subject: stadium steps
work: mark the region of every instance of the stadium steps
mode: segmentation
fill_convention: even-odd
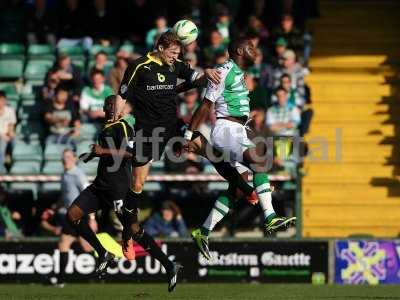
[[[310,63],[312,73],[307,79],[312,92],[314,115],[309,134],[305,137],[309,144],[309,154],[305,161],[302,191],[303,237],[342,237],[364,235],[379,237],[397,237],[400,232],[400,153],[398,143],[400,136],[400,91],[399,87],[400,56],[399,47],[400,43],[398,10],[400,10],[400,1],[389,0],[345,1],[321,0],[320,4],[322,18],[312,21],[310,29],[313,33],[313,52]]]

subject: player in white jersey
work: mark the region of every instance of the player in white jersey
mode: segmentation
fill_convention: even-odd
[[[193,117],[190,125],[185,133],[186,143],[185,148],[190,151],[196,147],[192,140],[193,132],[199,127],[214,105],[217,117],[216,123],[211,134],[211,141],[214,147],[224,154],[224,159],[228,159],[232,165],[243,164],[253,172],[253,185],[264,213],[265,223],[265,231],[269,233],[286,227],[294,223],[295,217],[289,218],[277,216],[272,205],[271,191],[268,174],[267,161],[263,145],[256,145],[247,137],[247,124],[250,110],[248,92],[244,79],[245,74],[243,70],[252,65],[255,59],[256,49],[249,39],[240,38],[229,46],[230,59],[223,64],[217,67],[221,75],[221,84],[208,83],[206,93],[202,103]],[[232,194],[228,192],[218,198],[208,217],[201,227],[192,232],[192,236],[198,248],[205,258],[210,259],[208,247],[208,235],[218,222],[228,213],[232,203]]]

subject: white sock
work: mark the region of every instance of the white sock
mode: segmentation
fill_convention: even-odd
[[[256,192],[258,196],[259,202],[262,208],[264,215],[265,219],[267,219],[270,215],[275,214],[275,212],[272,203],[272,194],[270,190],[270,183],[266,183],[256,187]]]

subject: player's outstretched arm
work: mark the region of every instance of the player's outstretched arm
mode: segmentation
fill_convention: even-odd
[[[199,88],[206,87],[207,83],[208,79],[209,80],[215,84],[219,84],[221,80],[220,70],[216,69],[205,69],[203,74],[199,75],[193,82],[187,80],[176,87],[176,91],[177,93],[181,93],[189,90],[195,88]]]
[[[192,138],[193,132],[199,128],[199,127],[205,120],[209,115],[213,104],[214,103],[206,98],[204,98],[201,105],[196,111],[192,118],[191,122],[188,128],[185,132],[184,137],[189,142]]]

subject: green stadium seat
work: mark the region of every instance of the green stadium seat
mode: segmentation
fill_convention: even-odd
[[[41,188],[41,192],[46,193],[56,192],[60,192],[61,190],[61,183],[59,182],[45,182],[47,183],[42,183]]]
[[[43,174],[50,175],[60,175],[63,171],[63,165],[61,159],[61,155],[58,160],[59,161],[46,161],[43,167],[42,172]],[[47,157],[46,158],[47,160]]]
[[[97,134],[100,130],[100,128],[98,125],[91,123],[83,123],[80,130],[81,138],[85,140],[94,140]]]
[[[12,107],[15,111],[18,111],[18,107],[19,103],[18,101],[10,101],[8,98],[8,103],[7,101],[8,106]]]
[[[10,173],[14,175],[22,175],[39,174],[40,172],[40,162],[38,161],[18,161],[14,162],[11,168]]]
[[[44,80],[46,74],[53,64],[51,61],[43,60],[29,60],[25,68],[24,77],[26,81],[31,81]]]
[[[229,183],[227,182],[209,182],[207,188],[210,191],[224,191],[228,190]]]
[[[81,73],[84,73],[85,71],[85,61],[84,57],[79,57],[75,58],[71,58],[71,61],[74,66],[78,68]]]
[[[207,163],[204,168],[204,173],[211,174],[218,174],[218,173],[212,164],[208,163]]]
[[[32,193],[33,199],[33,200],[37,200],[38,198],[38,194],[39,184],[34,182],[14,182],[10,184],[10,189],[16,191],[29,191]]]
[[[78,143],[76,152],[78,156],[83,153],[90,151],[90,145],[94,144],[96,142],[93,140],[84,140]]]
[[[0,79],[16,79],[22,77],[23,73],[23,67],[24,63],[23,60],[14,58],[10,58],[8,59],[4,58],[0,58]]]
[[[135,50],[135,48],[133,44],[125,44],[120,46],[119,51],[127,52],[128,53],[132,54]]]
[[[22,44],[8,43],[1,43],[0,46],[0,56],[3,58],[14,58],[22,60],[24,59],[25,48],[24,47]]]
[[[31,141],[36,140],[43,140],[45,135],[45,129],[41,122],[27,122],[26,120],[18,123],[16,127],[16,134],[18,138]]]
[[[23,162],[30,161],[39,162],[39,164],[42,160],[43,152],[41,147],[39,143],[28,143],[24,141],[20,140],[16,140],[12,151],[12,157],[13,161],[25,161]]]
[[[68,148],[69,148],[68,145],[63,144],[47,143],[46,143],[44,152],[44,156],[47,161],[53,160],[57,161],[61,161],[63,151]]]
[[[81,46],[65,46],[61,47],[58,47],[58,53],[61,54],[66,54],[72,57],[73,56],[84,56],[84,48]]]
[[[116,48],[111,46],[106,47],[98,44],[96,44],[92,46],[89,52],[90,56],[93,57],[99,52],[102,51],[106,53],[108,55],[114,55]]]
[[[37,60],[35,59],[41,60],[55,61],[55,56],[54,54],[55,50],[51,45],[45,44],[30,44],[28,48],[28,56],[29,60]]]
[[[162,185],[160,183],[156,182],[146,182],[144,186],[144,191],[149,192],[160,192],[162,189]]]
[[[86,175],[91,176],[95,176],[97,172],[97,168],[99,159],[97,158],[95,158],[93,159],[87,163],[79,162],[79,167],[84,171]]]
[[[151,165],[151,173],[162,173],[166,170],[164,170],[165,166],[165,164],[164,160],[160,160],[158,161],[154,161]]]
[[[17,89],[15,84],[14,83],[0,82],[0,90],[5,92],[7,96],[8,99],[13,98],[15,97],[19,99],[19,97]]]

